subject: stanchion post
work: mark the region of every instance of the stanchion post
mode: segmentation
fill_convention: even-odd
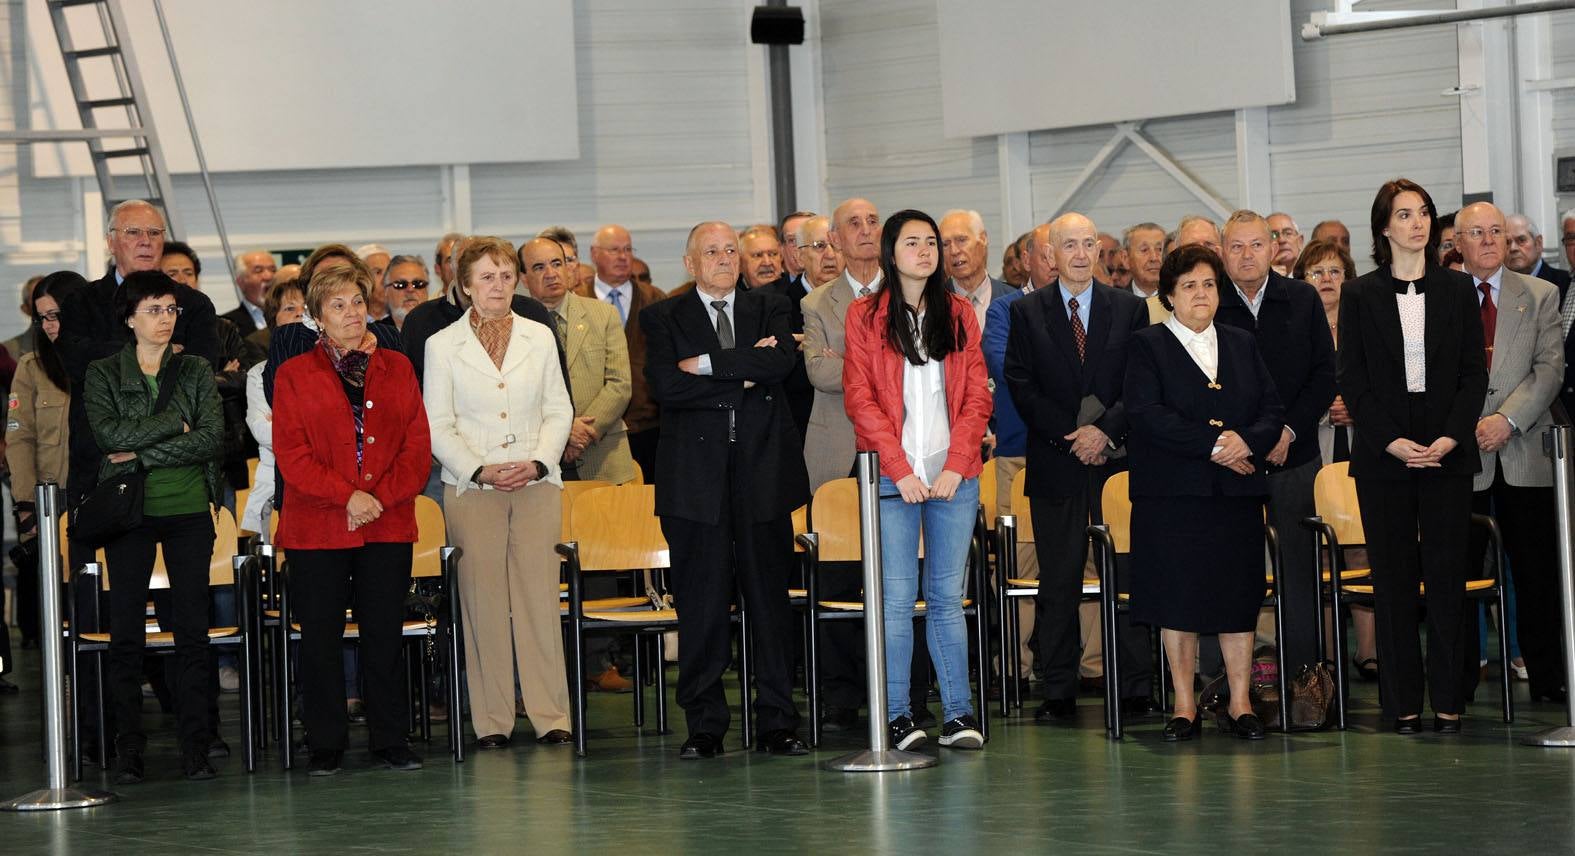
[[[827,769],[846,772],[879,772],[917,769],[936,765],[936,759],[926,755],[891,748],[887,746],[885,650],[882,587],[882,564],[878,492],[879,470],[877,453],[863,450],[857,454],[857,483],[860,512],[869,720],[869,749],[834,759],[826,764]]]
[[[1544,435],[1544,451],[1552,458],[1554,482],[1558,566],[1561,600],[1561,618],[1567,687],[1575,688],[1575,575],[1575,531],[1571,531],[1575,521],[1571,511],[1575,508],[1575,459],[1572,455],[1572,440],[1575,436],[1575,429],[1567,425],[1554,425]],[[1575,747],[1575,695],[1566,700],[1566,725],[1542,730],[1523,739],[1525,745],[1548,747]]]
[[[65,723],[65,692],[60,629],[63,625],[60,604],[62,572],[62,546],[59,542],[59,487],[54,484],[39,484],[36,490],[35,501],[38,523],[38,533],[41,616],[42,688],[44,699],[44,731],[47,762],[48,786],[0,804],[0,811],[32,811],[91,807],[117,800],[117,795],[107,792],[77,789],[68,786]]]

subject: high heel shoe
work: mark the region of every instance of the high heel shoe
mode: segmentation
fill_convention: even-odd
[[[1374,658],[1365,658],[1359,659],[1353,655],[1352,660],[1352,665],[1361,679],[1366,682],[1372,682],[1378,680],[1378,661]]]
[[[1162,736],[1165,741],[1170,742],[1188,741],[1201,734],[1198,717],[1195,713],[1193,720],[1178,716],[1170,720],[1163,729]]]

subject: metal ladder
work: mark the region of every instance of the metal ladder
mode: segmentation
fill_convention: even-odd
[[[152,117],[148,96],[130,40],[126,17],[120,0],[45,0],[83,130],[103,133],[85,137],[106,210],[130,199],[143,199],[162,210],[169,233],[184,239],[174,208],[174,185]],[[198,137],[160,0],[153,1],[195,151],[199,170],[228,266],[233,257]],[[90,93],[82,66],[96,60],[110,63],[117,86],[112,92]],[[66,11],[73,7],[93,7],[99,27],[83,48],[72,32],[72,17]],[[117,176],[113,165],[133,159],[141,164],[140,182],[130,176]]]

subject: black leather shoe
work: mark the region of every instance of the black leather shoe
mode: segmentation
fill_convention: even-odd
[[[187,780],[194,781],[210,780],[216,777],[216,771],[208,760],[206,752],[202,751],[189,751],[184,754],[182,761],[182,773]]]
[[[1394,728],[1395,733],[1403,735],[1415,735],[1421,733],[1421,725],[1419,716],[1407,719],[1396,719]]]
[[[401,771],[413,771],[423,769],[423,760],[406,746],[396,746],[387,749],[375,750],[372,753],[378,767],[382,769],[391,769]]]
[[[1364,682],[1372,682],[1378,680],[1378,661],[1374,658],[1357,659],[1353,655],[1352,662],[1353,666],[1357,673]]]
[[[565,745],[573,742],[573,737],[571,733],[562,729],[553,729],[536,738],[536,743],[542,745]]]
[[[343,750],[316,750],[311,752],[307,769],[307,775],[311,777],[323,777],[336,775],[341,769]]]
[[[207,757],[211,759],[228,759],[231,755],[231,748],[222,738],[214,737],[207,747],[206,752]]]
[[[1076,702],[1072,699],[1050,699],[1043,702],[1034,712],[1034,721],[1038,723],[1046,723],[1069,720],[1076,716]]]
[[[858,726],[858,714],[856,709],[828,707],[823,710],[821,718],[821,727],[823,731],[830,733],[850,732],[856,730]]]
[[[1549,689],[1537,689],[1531,691],[1530,696],[1533,702],[1545,701],[1557,704],[1566,704],[1568,695],[1567,690],[1563,687]]]
[[[1149,713],[1153,708],[1152,699],[1146,695],[1121,699],[1122,716],[1140,716]]]
[[[496,749],[500,749],[508,746],[510,742],[510,736],[501,734],[486,735],[478,739],[478,748],[485,750]]]
[[[118,746],[118,756],[113,781],[119,785],[137,784],[143,782],[145,769],[142,749],[138,747]]]
[[[0,695],[14,695],[20,693],[20,688],[15,684],[0,676]]]
[[[692,760],[713,758],[722,753],[722,747],[720,739],[707,733],[700,732],[693,735],[686,740],[680,749],[679,758],[683,760]]]
[[[1254,714],[1249,713],[1239,717],[1233,718],[1231,723],[1233,735],[1248,740],[1263,740],[1266,735],[1266,727],[1260,718]]]
[[[1433,722],[1433,732],[1441,734],[1457,734],[1461,733],[1461,718],[1447,719],[1439,716],[1435,716]]]
[[[759,751],[774,755],[800,756],[809,754],[809,747],[792,731],[785,728],[764,733],[757,742],[757,747]]]
[[[1179,716],[1171,719],[1162,730],[1162,738],[1168,742],[1188,741],[1199,735],[1201,732],[1196,715],[1192,720]]]

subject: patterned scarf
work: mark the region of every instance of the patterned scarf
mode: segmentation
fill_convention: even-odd
[[[319,344],[335,369],[344,381],[352,386],[359,388],[364,386],[366,372],[370,357],[377,347],[376,337],[368,330],[355,348],[348,350],[342,348],[325,334],[320,335]]]
[[[513,312],[505,313],[502,317],[493,319],[483,319],[473,306],[469,314],[469,322],[472,330],[497,368],[501,368],[507,349],[512,328]]]

